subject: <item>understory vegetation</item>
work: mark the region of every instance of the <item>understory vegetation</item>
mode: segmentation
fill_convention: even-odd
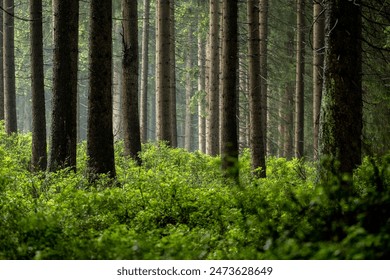
[[[351,179],[338,174],[328,175],[326,181],[318,179],[315,164],[294,159],[289,161],[283,158],[267,158],[267,179],[256,179],[251,175],[249,151],[244,151],[240,159],[240,183],[225,180],[220,170],[220,159],[195,152],[189,153],[182,149],[171,149],[162,144],[148,144],[143,146],[142,158],[143,164],[140,168],[131,160],[122,156],[122,143],[116,143],[117,182],[103,176],[93,184],[88,182],[85,175],[86,163],[85,144],[79,144],[77,172],[65,170],[54,173],[33,173],[29,171],[31,140],[29,135],[7,136],[1,129],[0,145],[0,259],[381,259],[390,258],[390,155],[379,158],[366,158]],[[345,185],[353,186],[346,197]]]

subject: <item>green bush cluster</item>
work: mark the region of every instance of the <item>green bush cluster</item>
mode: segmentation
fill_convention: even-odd
[[[240,159],[240,183],[226,181],[220,170],[220,159],[196,152],[190,153],[182,149],[172,149],[162,144],[144,144],[141,156],[143,164],[140,168],[131,160],[122,156],[123,146],[120,142],[116,146],[117,171],[118,177],[116,183],[104,176],[91,185],[85,178],[85,144],[80,144],[78,153],[79,159],[78,171],[63,170],[55,173],[31,173],[28,167],[31,145],[30,135],[7,136],[1,130],[0,142],[0,259],[381,259],[390,257],[390,156],[379,158],[366,158],[350,180],[353,189],[348,196],[340,196],[340,189],[345,187],[343,175],[335,174],[327,181],[318,181],[314,164],[295,159],[288,161],[283,158],[267,158],[267,179],[255,179],[250,173],[250,152],[245,150]]]

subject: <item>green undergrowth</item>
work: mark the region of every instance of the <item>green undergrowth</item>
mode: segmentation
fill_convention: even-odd
[[[390,156],[379,158],[366,158],[352,179],[353,190],[348,197],[337,195],[345,182],[345,178],[336,174],[325,182],[318,183],[315,166],[311,163],[294,159],[289,161],[283,158],[267,158],[267,179],[254,179],[250,171],[250,156],[248,150],[240,157],[240,183],[229,182],[221,175],[219,158],[154,144],[144,145],[141,155],[143,164],[140,168],[131,160],[122,156],[122,143],[116,143],[117,182],[103,176],[92,185],[85,178],[85,144],[80,144],[78,154],[78,172],[64,170],[54,173],[32,174],[29,169],[31,142],[29,135],[7,136],[1,130],[0,135],[0,259],[381,259],[390,257],[390,193],[389,189],[390,171]]]

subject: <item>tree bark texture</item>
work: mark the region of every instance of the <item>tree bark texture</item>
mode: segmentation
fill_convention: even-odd
[[[339,163],[339,172],[346,173],[351,173],[361,162],[362,114],[362,45],[361,41],[362,31],[362,17],[361,10],[362,3],[360,0],[350,1],[331,0],[326,2],[326,45],[324,81],[324,89],[322,103],[320,140],[321,146],[321,157],[328,158]]]
[[[4,120],[4,75],[3,56],[3,16],[4,12],[2,11],[0,11],[0,120]],[[3,4],[3,1],[0,1],[1,4]]]
[[[249,26],[249,42],[248,46],[249,66],[249,89],[250,123],[251,135],[250,144],[252,155],[252,169],[255,176],[262,177],[266,175],[264,135],[264,124],[262,110],[266,109],[262,105],[262,99],[260,71],[260,60],[259,15],[259,7],[256,2],[256,0],[248,0],[247,5],[247,14]]]
[[[236,84],[237,86],[238,46],[238,0],[223,0],[223,40],[222,51],[223,55],[222,64],[222,77],[223,81],[222,94],[222,105],[221,128],[221,142],[222,168],[227,176],[237,179],[239,174],[238,165],[238,143],[236,110],[237,94]]]
[[[140,125],[139,118],[138,95],[138,75],[139,71],[138,67],[139,63],[138,56],[138,28],[137,1],[129,0],[122,0],[123,18],[123,60],[122,64],[123,70],[123,77],[122,81],[123,89],[123,127],[124,133],[125,155],[129,156],[135,160],[138,164],[142,164],[139,155],[141,151]]]
[[[89,62],[90,78],[88,108],[89,108],[88,123],[87,148],[88,162],[88,172],[91,180],[95,179],[98,174],[106,174],[111,177],[115,177],[116,173],[115,168],[113,138],[112,111],[112,13],[112,1],[105,1],[91,0],[91,7],[90,38],[89,46],[90,44]]]
[[[75,170],[76,166],[77,123],[77,85],[78,53],[78,27],[79,1],[75,0],[55,0],[53,3],[54,25],[54,43],[53,66],[53,85],[52,108],[51,143],[50,155],[48,165],[48,171],[54,171],[63,168],[69,167]]]
[[[47,166],[47,153],[46,130],[45,103],[44,78],[43,59],[43,41],[42,18],[42,0],[30,0],[30,15],[31,23],[30,21],[31,37],[31,67],[32,115],[32,158],[31,163],[33,170],[45,170]]]
[[[17,133],[17,123],[16,100],[15,77],[14,33],[14,17],[12,16],[14,13],[14,0],[4,0],[4,9],[7,11],[3,13],[4,17],[3,39],[4,45],[3,52],[4,76],[4,99],[5,129],[8,134]]]
[[[199,31],[198,40],[198,66],[199,70],[198,83],[198,137],[198,148],[200,152],[206,153],[206,121],[205,117],[206,113],[205,92],[205,45],[201,35]]]

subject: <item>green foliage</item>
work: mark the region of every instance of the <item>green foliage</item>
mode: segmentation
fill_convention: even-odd
[[[267,179],[256,179],[251,176],[249,151],[244,151],[240,159],[240,183],[226,182],[220,170],[220,159],[199,153],[189,153],[182,149],[172,149],[163,144],[145,144],[141,155],[143,166],[137,166],[133,161],[122,157],[123,143],[116,144],[117,183],[103,176],[91,186],[85,178],[85,144],[80,144],[78,152],[78,172],[63,170],[56,173],[36,174],[28,172],[29,152],[31,148],[30,135],[7,136],[0,129],[0,259],[378,259],[390,257],[390,212],[390,155],[380,158],[366,158],[352,178],[353,191],[349,197],[338,197],[339,189],[344,187],[338,174],[331,175],[326,182],[316,183],[316,169],[311,164],[295,159],[289,161],[283,158],[268,158],[267,163]]]

